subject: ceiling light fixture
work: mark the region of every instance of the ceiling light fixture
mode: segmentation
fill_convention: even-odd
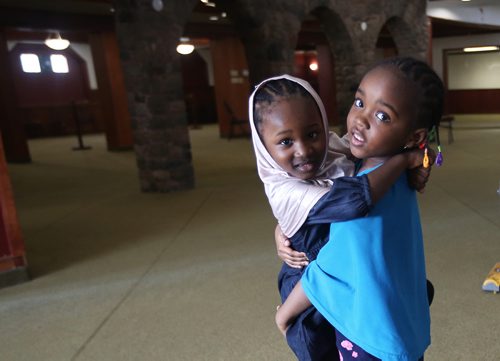
[[[475,47],[469,47],[463,48],[463,51],[466,52],[474,52],[493,51],[497,51],[499,50],[499,46],[479,46]]]
[[[159,12],[163,10],[164,6],[163,1],[161,0],[152,0],[152,6],[155,11]]]
[[[45,41],[45,45],[54,50],[63,50],[69,47],[70,43],[69,40],[65,39],[62,38],[59,32],[55,32],[50,34],[49,35]]]
[[[180,43],[177,45],[176,50],[179,54],[186,55],[191,54],[194,50],[195,48],[193,44],[189,43],[190,38],[182,37],[180,39]]]

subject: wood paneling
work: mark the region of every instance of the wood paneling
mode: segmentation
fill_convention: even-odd
[[[87,73],[84,60],[70,48],[61,51],[57,51],[50,49],[44,44],[26,43],[18,43],[9,53],[14,80],[15,89],[17,97],[18,106],[23,107],[50,106],[57,106],[69,104],[89,98],[89,86]],[[24,53],[29,53],[36,54],[40,60],[42,71],[39,73],[25,73],[22,68],[20,60],[20,55]],[[64,56],[68,63],[69,73],[54,73],[50,66],[50,55],[59,54]]]
[[[224,104],[225,101],[230,107],[238,119],[248,119],[248,98],[250,94],[250,89],[248,77],[248,68],[243,45],[239,38],[231,37],[218,39],[211,42],[211,47],[214,66],[214,77],[217,111],[219,125],[220,135],[224,137],[231,137],[231,127],[230,116]],[[243,130],[237,128],[238,135],[243,135]],[[247,128],[245,134],[250,133]]]
[[[8,170],[4,156],[3,145],[0,138],[0,275],[4,272],[9,272],[26,266],[25,249],[17,216]]]
[[[500,113],[500,89],[485,89],[483,90],[449,90],[446,99],[446,113],[455,114],[465,114],[469,113],[473,114],[496,113]]]
[[[107,147],[111,150],[129,149],[133,146],[131,119],[129,111],[125,83],[116,35],[113,31],[105,31],[98,33],[93,33],[89,34],[89,38],[92,50],[98,85],[97,91],[105,124]]]

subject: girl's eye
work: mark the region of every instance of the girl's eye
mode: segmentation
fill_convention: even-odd
[[[288,146],[292,144],[292,140],[287,138],[288,139],[283,139],[279,141],[280,146],[281,145]]]
[[[319,134],[317,131],[312,131],[314,132],[309,133],[309,137],[313,139],[314,139],[318,138]]]
[[[390,120],[390,118],[387,113],[379,111],[375,115],[380,121],[385,122],[389,122]]]
[[[355,98],[354,102],[354,106],[359,107],[357,108],[362,108],[363,106],[363,101],[360,99],[359,98]]]

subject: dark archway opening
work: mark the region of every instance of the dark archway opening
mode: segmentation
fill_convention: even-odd
[[[307,80],[318,93],[323,101],[328,118],[331,125],[339,125],[339,118],[337,108],[336,91],[335,68],[334,57],[331,51],[325,32],[319,19],[312,13],[303,21],[299,34],[294,56],[294,75]]]
[[[217,1],[209,2],[210,5],[199,1],[195,6],[184,28],[183,35],[180,41],[194,45],[194,50],[190,55],[181,55],[181,68],[184,86],[184,92],[189,126],[195,127],[205,124],[217,123],[219,127],[219,133],[221,137],[246,136],[249,131],[247,124],[241,125],[235,125],[236,120],[245,120],[247,116],[247,101],[249,94],[249,72],[243,44],[237,31],[234,26],[230,13]]]
[[[398,50],[396,44],[390,31],[386,22],[381,29],[376,43],[376,60],[380,60],[396,56],[398,55]]]

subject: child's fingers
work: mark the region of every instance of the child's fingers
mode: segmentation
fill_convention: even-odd
[[[303,253],[301,253],[293,251],[293,254],[288,254],[282,258],[283,261],[293,268],[301,268],[308,265],[308,260],[307,256]]]

